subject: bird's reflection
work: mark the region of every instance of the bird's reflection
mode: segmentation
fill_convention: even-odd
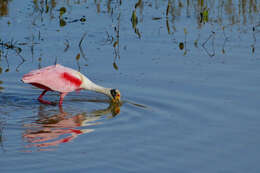
[[[90,127],[103,123],[98,121],[102,116],[107,115],[108,118],[112,118],[119,114],[121,105],[110,103],[108,107],[105,109],[96,110],[89,113],[85,113],[85,112],[74,115],[64,112],[62,107],[59,108],[59,112],[55,114],[50,116],[50,112],[44,114],[44,106],[40,106],[38,116],[40,117],[32,123],[24,125],[26,129],[23,135],[24,140],[28,143],[30,143],[25,146],[28,148],[32,148],[36,147],[39,151],[46,150],[53,150],[52,146],[58,146],[59,144],[66,143],[71,141],[80,135],[88,133],[95,131]]]

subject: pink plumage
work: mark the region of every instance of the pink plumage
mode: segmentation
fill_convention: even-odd
[[[49,66],[41,69],[35,70],[34,70],[23,76],[22,80],[24,83],[28,83],[42,89],[44,89],[43,93],[39,96],[38,100],[43,103],[51,104],[55,104],[42,99],[43,95],[48,91],[57,91],[61,93],[60,104],[61,105],[66,94],[73,91],[81,89],[80,87],[83,81],[80,73],[70,68],[65,67],[61,65],[57,64],[58,65]]]
[[[29,73],[24,75],[22,79],[23,83],[29,83],[33,85],[41,85],[47,89],[60,92],[71,92],[79,88],[82,82],[79,75],[79,72],[76,71],[72,69],[65,67],[61,65],[57,64],[58,65],[49,66],[38,70],[34,70]]]
[[[80,90],[83,89],[93,91],[107,95],[114,103],[119,103],[121,95],[118,89],[106,88],[98,85],[94,83],[85,76],[79,72],[70,68],[57,64],[58,65],[49,66],[41,69],[35,70],[34,70],[23,76],[22,81],[25,83],[27,83],[44,90],[40,96],[39,95],[38,100],[42,103],[55,105],[55,103],[44,100],[42,98],[46,92],[51,91],[55,91],[60,92],[60,99],[59,104],[61,107],[64,97],[70,92],[72,92],[76,90]]]

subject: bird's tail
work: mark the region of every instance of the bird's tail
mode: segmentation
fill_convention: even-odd
[[[32,80],[34,75],[31,73],[27,73],[29,74],[25,74],[22,78],[21,81],[25,83],[31,83]]]

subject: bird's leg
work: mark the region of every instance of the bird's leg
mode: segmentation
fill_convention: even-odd
[[[38,97],[38,101],[44,104],[47,104],[55,106],[56,104],[57,103],[47,101],[42,99],[42,98],[46,93],[48,90],[44,90],[40,96]]]
[[[61,93],[60,96],[59,106],[63,106],[62,105],[64,98],[68,93]]]

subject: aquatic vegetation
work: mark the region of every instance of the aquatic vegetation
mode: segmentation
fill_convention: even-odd
[[[19,43],[16,41],[10,40],[12,41],[5,42],[0,39],[0,47],[2,48],[0,52],[0,61],[1,63],[2,59],[3,56],[6,62],[7,67],[5,71],[5,72],[9,72],[10,67],[8,59],[8,50],[11,50],[15,52],[17,56],[21,59],[21,62],[17,65],[16,70],[17,71],[19,71],[19,67],[25,62],[25,58],[21,55],[22,49],[19,45],[25,45],[25,43]]]
[[[47,172],[65,172],[69,170],[79,172],[170,172],[191,172],[195,170],[199,172],[248,172],[248,168],[258,168],[256,149],[259,145],[259,108],[258,104],[260,97],[259,80],[260,50],[259,45],[260,28],[259,17],[260,3],[255,0],[185,0],[134,0],[130,1],[114,0],[24,0],[0,1],[0,23],[1,27],[0,42],[0,148],[3,152],[1,162],[1,172],[14,172],[18,170],[25,172]],[[39,91],[30,85],[24,85],[20,80],[23,74],[34,69],[45,67],[54,64],[62,64],[88,75],[93,81],[109,87],[117,86],[123,94],[122,103],[111,105],[105,96],[92,92],[74,92],[67,96],[63,106],[64,110],[38,103],[37,98]],[[46,100],[58,101],[57,93],[46,94]],[[54,145],[56,150],[52,152],[25,154],[17,151],[33,152],[50,150]],[[79,81],[66,74],[61,76],[76,85]],[[14,162],[16,167],[5,166]]]
[[[239,0],[233,3],[229,1],[210,1],[204,0],[192,1],[188,0],[184,2],[171,0],[165,1],[153,1],[137,0],[130,3],[119,0],[94,1],[94,6],[88,1],[69,1],[63,2],[52,0],[48,1],[34,0],[31,8],[27,11],[23,11],[23,13],[29,15],[29,21],[31,21],[32,33],[29,35],[24,35],[25,40],[8,41],[6,38],[0,41],[0,45],[2,49],[0,53],[1,60],[5,59],[6,64],[9,64],[8,59],[9,55],[6,50],[13,50],[20,58],[22,62],[18,64],[16,70],[20,68],[25,60],[28,60],[28,56],[23,55],[26,48],[30,49],[32,59],[49,56],[45,51],[40,51],[45,44],[44,40],[52,30],[47,24],[56,24],[56,33],[61,32],[71,25],[82,24],[83,33],[78,33],[80,40],[78,44],[81,58],[76,58],[75,63],[79,66],[80,62],[88,60],[86,56],[87,51],[82,42],[91,38],[86,38],[86,26],[93,25],[88,23],[88,17],[90,8],[96,7],[95,13],[99,14],[101,13],[109,17],[111,27],[104,28],[103,33],[108,36],[106,44],[100,42],[97,44],[102,45],[110,44],[113,51],[112,66],[115,70],[119,70],[119,62],[121,49],[124,49],[127,45],[121,46],[120,36],[126,33],[122,32],[121,22],[125,26],[130,23],[136,36],[141,40],[146,31],[145,30],[144,22],[154,21],[150,27],[159,30],[163,28],[176,47],[184,51],[183,55],[192,54],[191,47],[192,42],[195,48],[202,48],[208,56],[212,57],[219,53],[226,54],[227,52],[226,45],[232,41],[232,32],[236,32],[240,35],[251,33],[252,40],[248,47],[253,55],[258,48],[256,44],[257,35],[259,34],[259,21],[256,20],[260,10],[260,4],[256,1],[243,1]],[[13,2],[8,0],[0,2],[0,20],[5,17],[10,13],[9,4]],[[69,36],[62,38],[65,46],[63,53],[67,55],[75,43]],[[183,28],[182,25],[184,20],[189,21],[193,26],[196,22],[196,29],[192,30],[186,26],[184,34],[182,38],[177,38]],[[224,36],[223,42],[220,50],[216,48],[214,41]],[[81,8],[85,8],[86,12],[78,15],[72,13],[76,11],[76,7]],[[13,27],[13,21],[9,18],[3,27]],[[249,29],[243,26],[246,24],[251,25]],[[9,71],[9,65],[6,65],[6,71]],[[195,39],[189,35],[197,35]],[[54,57],[60,57],[60,55],[51,55]],[[71,10],[72,4],[76,6]],[[129,9],[127,5],[133,6]],[[77,54],[77,51],[72,54]]]

